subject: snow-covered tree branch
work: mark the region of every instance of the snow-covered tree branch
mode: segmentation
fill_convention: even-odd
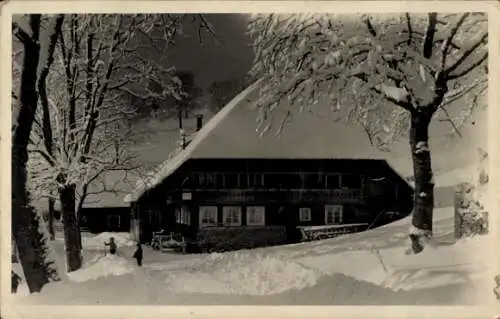
[[[249,23],[249,29],[254,41],[255,58],[252,74],[263,78],[260,98],[257,104],[260,108],[259,127],[266,131],[269,127],[272,110],[276,107],[288,108],[287,117],[296,112],[300,113],[305,109],[310,110],[319,105],[328,105],[343,118],[362,127],[377,146],[384,147],[404,135],[409,135],[416,183],[413,220],[414,229],[418,229],[417,238],[422,238],[432,233],[433,188],[428,129],[430,123],[435,114],[443,113],[456,131],[463,122],[450,118],[449,107],[456,107],[461,102],[469,103],[465,109],[473,110],[486,90],[488,48],[487,43],[488,37],[486,16],[480,13],[450,14],[434,13],[424,14],[374,14],[348,15],[330,14],[254,15]],[[423,248],[419,240],[413,251],[418,252]]]
[[[81,267],[82,262],[78,215],[87,196],[99,186],[104,175],[111,171],[128,171],[137,169],[136,154],[130,150],[130,146],[144,138],[144,132],[137,131],[131,124],[138,111],[136,107],[127,103],[122,92],[134,92],[148,99],[166,100],[170,98],[179,99],[183,96],[182,83],[176,75],[175,70],[165,58],[157,59],[148,55],[153,47],[159,48],[160,58],[174,42],[174,38],[182,27],[182,16],[142,15],[68,15],[55,37],[59,39],[53,58],[49,61],[52,68],[50,74],[47,67],[40,70],[41,80],[37,83],[41,106],[35,114],[33,130],[30,137],[30,188],[35,196],[49,198],[53,206],[55,199],[60,200],[64,224],[68,270],[73,271]],[[105,191],[119,191],[105,186]],[[153,81],[156,87],[151,87]]]

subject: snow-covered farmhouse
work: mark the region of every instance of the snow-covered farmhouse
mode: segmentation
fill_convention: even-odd
[[[132,206],[132,233],[143,243],[151,242],[154,231],[180,232],[187,240],[207,249],[223,250],[254,247],[295,242],[304,238],[318,238],[375,227],[407,216],[412,208],[412,189],[387,161],[387,155],[371,146],[365,133],[351,126],[328,119],[328,109],[325,114],[305,112],[293,118],[291,123],[278,135],[270,132],[261,137],[256,131],[254,103],[259,93],[258,82],[242,92],[203,126],[186,144],[173,154],[147,179],[138,183],[136,189],[125,198]],[[281,109],[277,108],[274,114],[279,122]]]

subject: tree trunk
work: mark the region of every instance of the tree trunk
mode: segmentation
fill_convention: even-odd
[[[79,237],[79,246],[81,250],[83,249],[81,237],[81,230],[80,225],[82,213],[83,205],[85,201],[87,195],[88,189],[88,185],[86,182],[82,187],[81,191],[81,195],[76,206],[76,213],[78,225],[79,233],[78,231]]]
[[[76,218],[77,230],[78,237],[77,241],[78,247],[80,251],[81,252],[83,248],[82,244],[81,233],[81,228],[80,221],[81,219],[80,215],[80,211],[76,210],[75,214]]]
[[[411,117],[410,142],[414,172],[415,185],[413,213],[412,220],[412,225],[415,231],[420,234],[432,235],[433,210],[434,202],[434,184],[431,163],[431,156],[428,142],[429,138],[428,134],[429,124],[433,114],[428,114],[419,112],[415,112]]]
[[[40,292],[43,286],[50,281],[50,275],[45,270],[45,246],[37,227],[32,227],[36,222],[37,218],[35,210],[29,206],[27,196],[23,196],[25,181],[20,181],[20,176],[26,174],[25,168],[16,160],[20,157],[13,152],[12,183],[12,234],[17,247],[19,260],[22,266],[30,293]],[[15,182],[17,178],[19,181]]]
[[[52,241],[55,240],[54,220],[54,211],[55,201],[53,198],[49,198],[48,203],[48,216],[49,220],[48,221],[48,229],[50,234],[50,238]]]
[[[67,271],[70,272],[80,269],[82,265],[82,258],[79,240],[80,240],[80,236],[78,226],[75,209],[75,192],[76,186],[72,184],[70,185],[66,185],[60,188],[59,191],[64,229],[65,247],[67,266]]]
[[[28,159],[27,147],[38,102],[38,96],[36,90],[37,72],[40,54],[39,35],[41,16],[37,14],[29,16],[32,37],[23,41],[24,50],[19,99],[19,105],[14,120],[14,125],[12,133],[12,186],[12,201],[11,205],[12,213],[12,234],[18,250],[18,256],[24,272],[30,293],[41,291],[42,287],[50,281],[51,277],[45,258],[46,246],[37,226],[40,221],[34,209],[29,206],[29,198],[26,188],[27,173],[26,166]]]

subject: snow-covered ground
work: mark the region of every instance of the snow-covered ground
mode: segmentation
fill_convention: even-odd
[[[145,248],[145,258],[143,267],[139,269],[132,257],[134,246],[119,245],[120,256],[104,256],[101,251],[95,250],[92,259],[90,252],[86,254],[89,259],[83,269],[69,274],[67,280],[49,285],[39,294],[28,296],[17,295],[15,301],[25,304],[321,304],[475,304],[477,293],[488,276],[488,262],[480,253],[488,243],[489,236],[476,237],[455,242],[453,238],[453,208],[436,210],[435,219],[435,239],[420,255],[405,255],[409,218],[369,231],[326,240],[290,245],[222,253],[195,255],[181,255],[173,253],[161,253]],[[97,242],[111,234],[95,236]]]
[[[91,280],[101,279],[102,277],[113,276],[118,276],[129,273],[133,271],[132,265],[127,259],[118,256],[109,254],[105,256],[97,256],[92,259],[84,268],[79,271],[68,273],[70,280],[77,282],[83,282]]]
[[[407,234],[410,221],[409,217],[379,228],[326,240],[222,253],[187,255],[172,253],[161,253],[144,246],[144,267],[138,267],[132,257],[135,247],[128,233],[106,233],[83,237],[84,268],[70,274],[60,282],[49,284],[39,294],[27,295],[26,285],[22,285],[18,294],[14,295],[14,301],[19,304],[76,304],[85,305],[106,304],[111,305],[130,304],[184,305],[188,304],[339,305],[371,304],[376,305],[416,304],[420,305],[479,304],[491,300],[482,293],[483,300],[478,298],[480,292],[491,290],[491,261],[484,251],[491,243],[491,235],[475,237],[456,241],[454,237],[454,215],[453,206],[434,210],[434,238],[422,253],[415,255],[406,255],[405,251],[408,246]],[[478,171],[468,167],[461,170],[436,175],[436,186],[455,185],[460,182],[475,180]],[[119,256],[105,255],[103,243],[113,236],[118,245]],[[52,242],[53,252],[63,255],[64,243],[58,239]],[[20,268],[17,264],[12,267],[20,274]]]

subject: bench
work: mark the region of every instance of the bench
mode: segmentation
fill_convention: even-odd
[[[159,232],[153,232],[153,238],[151,244],[152,248],[164,252],[170,249],[180,249],[184,253],[186,252],[186,248],[187,244],[184,237],[178,233],[173,232],[165,233],[163,230]]]
[[[322,239],[333,238],[342,235],[352,233],[357,231],[361,228],[368,226],[368,224],[364,223],[357,224],[350,224],[332,225],[310,226],[299,226],[298,228],[300,229],[303,241],[321,240]]]

